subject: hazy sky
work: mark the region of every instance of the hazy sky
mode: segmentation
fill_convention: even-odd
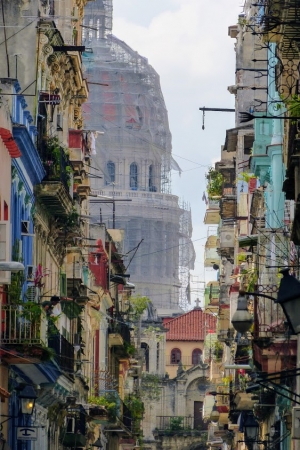
[[[226,129],[234,127],[234,113],[207,112],[205,119],[205,131],[202,130],[202,113],[198,108],[203,106],[215,108],[234,108],[234,97],[227,91],[227,86],[235,84],[235,55],[234,48],[235,40],[228,37],[228,26],[236,24],[239,15],[243,10],[244,0],[113,0],[114,6],[113,34],[123,40],[141,55],[145,56],[160,76],[162,89],[169,115],[170,128],[172,135],[173,155],[183,171],[181,177],[174,171],[172,178],[172,192],[190,203],[192,209],[194,246],[197,254],[194,275],[200,281],[208,281],[215,278],[215,271],[204,271],[203,265],[204,247],[208,231],[203,222],[205,211],[205,205],[201,198],[206,185],[205,174],[211,164],[219,159],[221,146],[224,142]],[[201,293],[194,291],[194,298]]]

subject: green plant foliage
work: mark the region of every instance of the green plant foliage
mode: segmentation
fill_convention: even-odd
[[[124,402],[130,411],[131,411],[132,417],[135,420],[140,421],[143,419],[144,409],[144,404],[140,397],[139,397],[135,395],[128,395],[127,397],[126,395]]]
[[[296,94],[294,95],[292,95],[291,99],[286,102],[286,104],[288,111],[290,117],[300,117],[300,96]],[[291,122],[293,123],[291,124],[296,124],[296,120]]]
[[[163,335],[157,336],[158,335],[156,334],[161,332],[161,330],[159,327],[155,327],[151,325],[149,326],[143,330],[143,335],[147,336],[148,337],[155,337],[157,341],[162,341],[163,339]]]
[[[184,429],[184,427],[183,423],[184,417],[180,416],[176,416],[178,417],[172,417],[170,420],[170,429],[171,431],[175,431]]]
[[[214,345],[214,354],[216,357],[217,358],[221,358],[223,354],[223,345],[217,340]]]
[[[242,173],[239,173],[238,177],[238,181],[244,181],[248,183],[252,178],[259,178],[252,173],[244,172],[240,172]]]
[[[206,175],[206,178],[208,182],[207,187],[208,196],[209,198],[216,197],[220,197],[222,194],[223,177],[221,173],[212,168],[211,167]]]
[[[144,296],[140,296],[138,295],[136,296],[131,298],[130,300],[131,312],[134,320],[139,320],[142,315],[147,308],[149,304],[151,301],[148,297]]]
[[[160,398],[161,393],[160,382],[160,377],[157,375],[146,373],[145,372],[142,376],[141,381],[141,394],[143,399],[148,400],[159,400]]]
[[[126,352],[129,356],[133,356],[134,355],[136,351],[136,347],[132,344],[127,342],[124,342],[124,347]]]
[[[116,400],[114,396],[109,394],[108,394],[100,396],[92,395],[88,397],[88,403],[98,406],[103,406],[107,410],[108,414],[113,421],[117,416],[117,404],[115,400]]]

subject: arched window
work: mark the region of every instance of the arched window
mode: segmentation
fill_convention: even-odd
[[[138,185],[138,168],[136,163],[132,163],[130,166],[130,188],[135,189],[137,189]]]
[[[143,342],[142,344],[141,342],[141,349],[143,350],[144,354],[145,371],[148,372],[149,372],[149,346],[148,344]]]
[[[196,365],[200,363],[202,356],[202,350],[197,348],[193,350],[192,355],[192,365]]]
[[[111,161],[110,160],[107,164],[107,169],[109,177],[109,182],[111,183],[115,182],[115,163],[114,163]]]
[[[170,363],[173,364],[178,364],[181,360],[181,351],[177,348],[173,348],[171,352]]]
[[[152,191],[154,184],[153,185],[154,178],[154,174],[153,165],[150,165],[149,168],[149,175],[148,186],[150,191]]]

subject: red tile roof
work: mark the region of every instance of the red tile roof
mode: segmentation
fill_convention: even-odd
[[[167,341],[199,341],[204,340],[207,334],[216,332],[216,318],[209,314],[205,313],[200,309],[194,309],[185,314],[182,315],[171,320],[169,319],[164,319],[164,327],[169,330],[166,336]]]

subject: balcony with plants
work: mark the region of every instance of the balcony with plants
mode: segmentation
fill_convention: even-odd
[[[35,193],[41,203],[55,216],[65,216],[69,214],[72,208],[72,199],[70,195],[70,189],[73,171],[72,170],[67,152],[61,145],[57,137],[45,139],[41,142],[39,151],[43,166],[46,172],[46,175],[42,183],[35,187]]]
[[[95,390],[94,394],[93,394],[88,397],[89,411],[90,421],[91,419],[94,423],[101,424],[110,423],[114,424],[121,415],[121,401],[119,395],[117,391],[112,389],[107,390]]]
[[[156,427],[153,433],[155,437],[159,437],[168,436],[170,437],[175,436],[179,437],[180,436],[185,436],[192,435],[197,436],[203,434],[203,430],[194,429],[194,417],[190,416],[156,416]]]
[[[50,360],[53,356],[53,352],[47,345],[48,323],[46,314],[42,305],[39,300],[44,285],[43,280],[47,275],[40,265],[37,268],[32,284],[28,286],[23,272],[13,273],[11,277],[11,284],[7,286],[4,298],[5,299],[1,306],[2,313],[0,334],[1,332],[1,352],[4,360],[11,363],[16,362],[20,363],[37,362]],[[54,322],[53,317],[50,320]]]
[[[223,178],[221,174],[217,170],[210,168],[208,173],[206,174],[207,186],[208,199],[206,199],[206,206],[207,206],[205,214],[204,223],[208,225],[211,224],[219,224],[220,218],[220,199],[222,195],[222,188]]]

